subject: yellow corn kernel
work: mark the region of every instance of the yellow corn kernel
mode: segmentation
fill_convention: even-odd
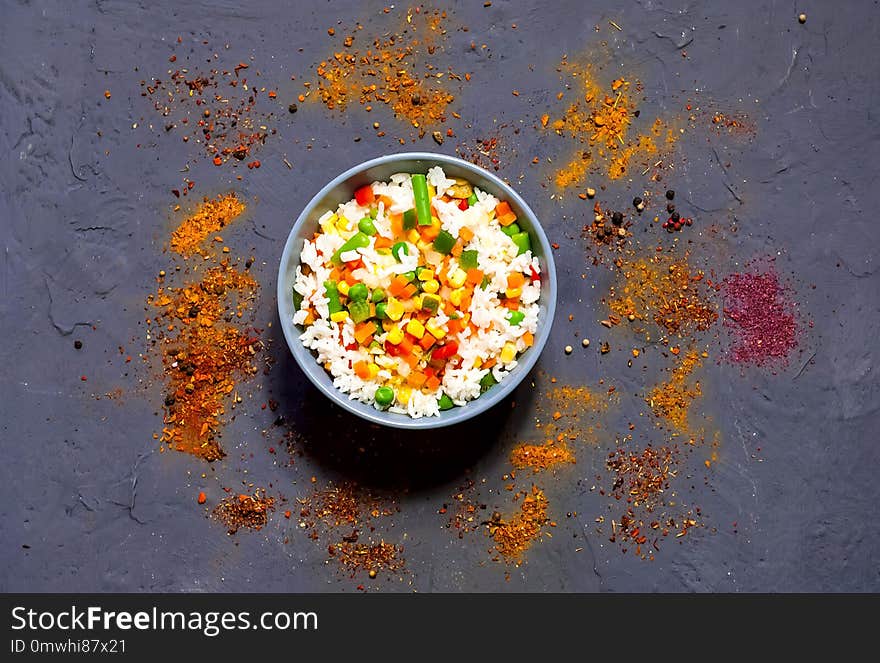
[[[433,319],[426,324],[425,329],[433,336],[437,339],[442,339],[446,335],[446,331],[440,327],[433,323]]]
[[[417,245],[421,241],[421,237],[416,229],[412,229],[407,232],[406,236],[408,241],[412,243]]]
[[[508,342],[504,345],[500,354],[500,359],[502,363],[509,363],[513,361],[516,357],[517,352],[516,347],[513,343]]]
[[[429,184],[427,186],[429,196],[429,200],[433,199],[436,195],[436,189],[433,185]]]
[[[408,301],[412,303],[410,310],[418,311],[422,308],[423,300],[423,295],[417,294]]]
[[[404,308],[401,302],[397,299],[393,297],[388,297],[385,312],[387,317],[395,322],[400,320],[404,313]]]
[[[423,286],[423,291],[432,294],[439,292],[439,282],[435,279],[432,279],[424,281]]]
[[[464,288],[459,287],[458,289],[452,290],[450,294],[449,299],[452,304],[457,307],[461,305],[462,298],[465,292]]]
[[[519,298],[522,294],[522,288],[507,288],[505,291],[506,298],[510,299]]]
[[[347,296],[349,291],[350,287],[346,281],[340,280],[337,284],[337,289],[339,294]]]
[[[396,397],[398,402],[405,406],[407,405],[410,399],[411,395],[411,388],[405,385],[401,385],[396,392]]]
[[[436,228],[440,228],[441,226],[441,222],[439,218],[435,216],[431,215],[431,226]]]
[[[349,222],[347,218],[343,216],[339,216],[336,222],[336,227],[341,231],[346,231],[350,230],[349,226]]]
[[[483,362],[482,363],[482,358],[478,356],[474,360],[473,364],[473,368],[480,368]]]
[[[423,337],[425,332],[425,328],[422,323],[415,319],[410,319],[406,327],[406,331],[413,336],[419,339]]]
[[[452,288],[461,288],[464,284],[466,280],[467,276],[466,272],[458,267],[448,276],[448,280],[449,284]]]
[[[378,374],[380,369],[377,364],[371,362],[368,367],[369,375],[369,379],[374,379]]]
[[[338,234],[336,228],[335,224],[338,218],[336,214],[333,214],[324,221],[321,225],[322,231],[325,233],[333,235],[334,234]]]
[[[389,329],[388,328],[387,333],[386,340],[393,345],[397,345],[401,343],[404,337],[403,331],[396,324]]]
[[[425,241],[421,239],[419,239],[416,243],[417,246],[421,252],[425,252],[426,251],[431,247],[431,243]]]
[[[418,279],[421,281],[428,281],[434,279],[435,275],[434,270],[428,269],[423,269],[418,272]]]
[[[349,315],[348,312],[343,310],[344,311],[339,311],[331,314],[330,318],[332,322],[342,322],[348,319]]]

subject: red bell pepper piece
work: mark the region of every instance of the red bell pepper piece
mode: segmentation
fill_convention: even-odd
[[[366,207],[374,203],[375,197],[370,184],[360,188],[355,191],[355,199],[358,205]]]
[[[531,276],[531,280],[532,282],[536,282],[536,281],[540,282],[540,274],[536,271],[532,265],[530,265]]]

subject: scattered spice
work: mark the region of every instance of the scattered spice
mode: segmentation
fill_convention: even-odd
[[[512,161],[516,156],[515,145],[517,141],[511,139],[511,134],[516,137],[520,132],[520,128],[505,123],[495,126],[488,134],[471,142],[460,143],[455,150],[460,157],[485,169],[499,171],[501,167]]]
[[[772,264],[764,270],[730,274],[722,283],[724,326],[730,330],[734,343],[727,354],[733,363],[762,366],[774,362],[786,363],[790,354],[798,345],[797,309],[790,287],[782,284]]]
[[[519,510],[510,519],[494,518],[488,524],[489,532],[495,543],[495,548],[503,557],[505,561],[515,563],[518,567],[522,561],[523,555],[536,539],[540,537],[543,527],[548,523],[547,508],[547,498],[542,490],[533,485],[530,492],[521,492],[517,496],[521,501]]]
[[[448,33],[443,24],[447,17],[446,12],[423,10],[417,7],[408,11],[405,25],[397,30],[385,30],[362,47],[361,25],[344,38],[343,48],[316,66],[318,80],[314,90],[311,82],[305,82],[306,90],[300,97],[300,101],[310,98],[320,100],[328,109],[344,111],[350,103],[358,102],[369,112],[374,102],[388,105],[397,118],[404,120],[417,130],[419,138],[424,136],[427,129],[447,121],[447,108],[456,99],[449,89],[450,81],[469,80],[470,75],[462,77],[450,69],[440,71],[434,57],[441,52]]]
[[[260,94],[265,91],[251,81],[244,72],[250,66],[242,61],[233,67],[205,69],[204,64],[206,56],[177,40],[182,52],[171,61],[184,60],[177,69],[170,69],[162,76],[140,81],[141,96],[150,99],[156,112],[162,117],[162,133],[181,132],[184,143],[192,140],[203,147],[206,155],[219,165],[228,162],[234,156],[233,162],[244,159],[253,149],[262,144],[276,130],[268,128],[274,123],[274,111],[258,111],[256,107]],[[212,49],[206,57],[215,62]],[[202,41],[199,46],[210,48],[208,42]],[[186,196],[187,187],[180,192]]]
[[[693,401],[702,395],[701,386],[699,380],[690,385],[690,377],[692,373],[701,363],[700,355],[696,350],[690,349],[681,359],[678,365],[673,369],[669,380],[654,387],[646,399],[656,416],[666,420],[679,431],[687,431],[689,427],[689,417],[690,407]]]
[[[214,235],[225,227],[245,210],[244,204],[239,201],[234,192],[219,195],[214,201],[206,198],[196,211],[182,222],[172,233],[169,247],[176,253],[187,256],[197,252],[200,246],[209,236]]]
[[[572,464],[576,462],[575,457],[565,440],[559,441],[552,439],[543,444],[520,444],[513,449],[510,455],[510,462],[516,469],[524,469],[529,468],[536,472],[555,468],[563,464]]]
[[[612,289],[607,302],[611,310],[619,316],[632,320],[644,321],[651,320],[665,332],[682,336],[706,330],[714,324],[718,317],[715,306],[708,300],[701,283],[705,277],[702,270],[692,271],[686,258],[677,259],[666,253],[659,253],[648,258],[627,259],[620,262],[622,285]],[[646,337],[650,340],[650,334],[645,330]]]
[[[212,510],[212,517],[224,524],[227,528],[227,534],[234,535],[241,527],[258,531],[267,524],[269,511],[274,510],[274,498],[266,496],[266,489],[257,489],[253,495],[241,494],[225,498]]]
[[[542,129],[548,125],[556,134],[570,139],[576,145],[575,154],[566,165],[555,171],[554,179],[557,186],[562,189],[582,183],[590,170],[604,173],[611,179],[618,179],[626,175],[633,160],[637,160],[644,166],[653,161],[660,150],[671,151],[676,141],[676,133],[660,118],[656,118],[646,131],[630,136],[630,125],[640,114],[630,93],[631,88],[640,92],[641,84],[633,84],[625,78],[616,78],[605,91],[599,82],[593,64],[576,65],[564,57],[557,69],[563,74],[567,88],[575,90],[576,97],[556,119],[546,123],[541,121]],[[558,98],[563,99],[565,93],[559,93]]]

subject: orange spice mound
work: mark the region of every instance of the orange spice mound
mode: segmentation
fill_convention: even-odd
[[[630,94],[631,82],[621,77],[611,82],[609,90],[604,91],[590,64],[579,68],[563,58],[559,69],[578,82],[570,85],[578,96],[557,119],[551,122],[546,116],[541,119],[542,128],[549,126],[557,135],[567,137],[579,144],[576,155],[564,166],[556,171],[554,178],[558,188],[565,188],[582,183],[590,169],[601,169],[610,179],[618,179],[627,174],[631,162],[637,160],[646,166],[659,151],[658,141],[667,125],[658,117],[649,130],[630,135],[631,126],[638,115],[636,105]],[[675,142],[675,134],[667,129],[665,149],[670,150]],[[563,98],[565,93],[560,93],[559,98]]]
[[[245,208],[244,204],[240,202],[234,193],[219,195],[215,200],[205,198],[203,202],[195,212],[183,221],[171,235],[170,248],[176,253],[187,256],[197,252],[201,243],[210,236],[221,230],[243,212]]]
[[[255,295],[258,286],[252,277],[224,262],[208,270],[200,281],[178,288],[162,287],[147,300],[160,309],[155,321],[163,334],[163,366],[168,386],[165,402],[165,424],[161,440],[170,447],[212,461],[225,456],[219,442],[219,417],[224,413],[224,402],[232,393],[240,376],[254,374],[257,370],[253,363],[259,344],[258,337],[226,322],[225,318],[241,317],[243,310]]]
[[[511,464],[518,469],[530,468],[535,472],[554,468],[560,465],[568,463],[573,464],[577,461],[566,441],[557,442],[552,439],[543,444],[520,444],[512,450],[510,457]]]
[[[701,365],[701,360],[699,354],[691,348],[682,358],[678,366],[673,370],[669,380],[654,387],[646,399],[656,416],[665,419],[676,428],[683,431],[687,431],[689,427],[689,414],[691,403],[702,395],[700,381],[695,381],[692,386],[689,379],[694,369]]]
[[[266,496],[265,490],[259,489],[252,495],[242,494],[225,498],[213,509],[212,516],[224,524],[227,528],[227,533],[232,536],[242,527],[258,531],[268,523],[268,512],[274,509],[274,498]]]
[[[533,485],[530,493],[521,493],[522,500],[519,511],[508,520],[500,519],[489,522],[489,531],[495,543],[495,549],[508,561],[515,562],[518,566],[525,552],[540,535],[543,527],[548,523],[547,508],[547,499],[542,490]]]
[[[447,107],[456,98],[448,91],[449,80],[461,81],[462,77],[450,69],[442,72],[432,61],[447,33],[441,22],[446,19],[446,12],[423,12],[420,7],[408,11],[406,26],[392,34],[385,33],[375,38],[364,48],[357,45],[361,25],[343,40],[343,50],[338,51],[317,66],[316,71],[318,78],[316,92],[312,92],[310,82],[305,83],[307,91],[299,97],[301,101],[311,98],[319,99],[328,109],[345,110],[350,103],[358,102],[369,112],[373,103],[385,104],[392,110],[395,116],[408,122],[419,131],[419,137],[424,136],[426,127],[435,126],[447,120]],[[470,80],[469,73],[463,79]]]
[[[676,259],[666,254],[659,254],[648,259],[642,258],[622,263],[621,270],[623,282],[622,287],[613,288],[607,301],[611,310],[623,319],[630,316],[639,321],[653,320],[664,332],[683,336],[699,331],[704,331],[713,325],[718,318],[716,307],[706,299],[705,294],[700,287],[704,274],[702,270],[692,271],[686,259]]]

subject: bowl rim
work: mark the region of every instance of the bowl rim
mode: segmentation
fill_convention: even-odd
[[[463,422],[487,411],[502,401],[528,376],[537,362],[549,337],[554,320],[557,298],[557,280],[551,245],[537,216],[525,201],[512,187],[492,173],[473,163],[445,154],[429,152],[399,152],[370,159],[347,169],[325,184],[307,203],[290,229],[280,260],[276,288],[278,318],[289,349],[299,367],[313,385],[327,397],[347,411],[372,423],[395,428],[412,430],[441,428]],[[466,405],[442,412],[440,416],[413,418],[407,415],[377,410],[369,405],[349,398],[347,394],[332,385],[321,382],[303,363],[305,357],[300,355],[305,352],[312,364],[320,368],[311,352],[300,341],[292,320],[285,321],[281,309],[285,297],[284,282],[300,229],[306,223],[313,211],[328,193],[348,180],[373,167],[401,161],[428,161],[438,165],[450,164],[471,172],[499,189],[524,212],[540,245],[546,273],[550,275],[546,284],[542,282],[542,295],[547,308],[543,321],[538,324],[547,331],[536,336],[536,343],[524,353],[525,358],[514,370],[520,374],[516,379],[505,379],[493,388],[494,394],[481,405],[479,397]]]

